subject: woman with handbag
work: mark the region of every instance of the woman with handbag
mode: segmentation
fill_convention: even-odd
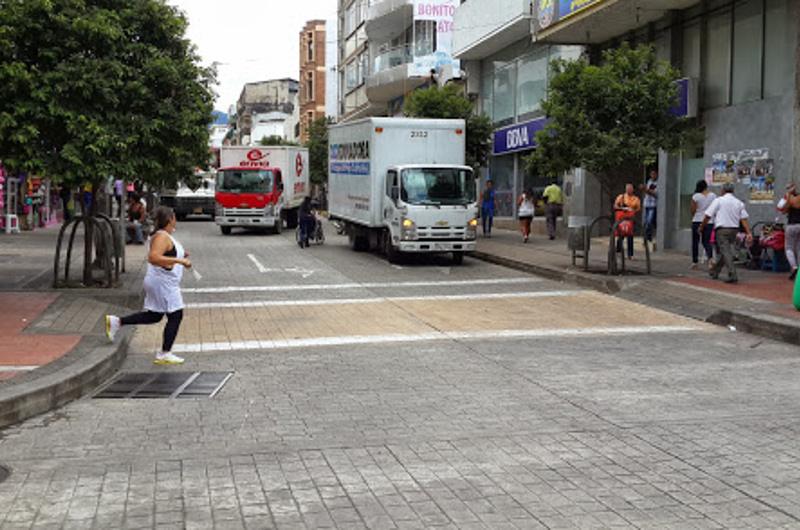
[[[160,322],[166,314],[167,322],[164,330],[161,351],[156,354],[154,364],[182,364],[184,359],[175,355],[171,351],[182,321],[184,307],[180,286],[184,267],[191,268],[189,254],[173,235],[176,227],[176,216],[171,208],[160,206],[155,211],[155,231],[150,238],[147,270],[143,284],[145,294],[144,311],[121,318],[114,315],[107,315],[105,319],[107,337],[113,341],[121,326],[154,324]]]
[[[640,200],[634,193],[634,187],[632,183],[626,184],[625,193],[619,195],[614,202],[615,218],[617,225],[617,252],[622,252],[622,241],[624,237],[627,241],[627,252],[629,261],[633,259],[634,239],[634,219],[636,215],[641,209],[641,204]]]
[[[531,226],[535,210],[533,190],[527,190],[521,194],[518,200],[518,217],[520,224],[520,228],[523,238],[523,244],[528,242],[531,230]]]

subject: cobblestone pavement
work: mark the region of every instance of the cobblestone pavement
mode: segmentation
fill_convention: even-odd
[[[600,296],[468,259],[462,267],[450,267],[448,259],[421,259],[393,267],[376,255],[352,252],[335,236],[322,246],[300,251],[291,236],[223,235],[210,223],[184,223],[177,235],[192,253],[196,268],[184,281],[189,308],[179,344],[188,361],[183,368],[154,367],[151,361],[159,329],[138,329],[125,371],[230,370],[235,374],[215,399],[83,400],[0,433],[0,463],[13,469],[10,478],[0,485],[0,528],[662,528],[800,528],[800,387],[795,383],[800,357],[793,347],[709,326],[612,297]]]

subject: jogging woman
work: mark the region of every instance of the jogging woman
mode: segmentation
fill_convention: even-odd
[[[184,305],[180,289],[180,284],[184,267],[191,268],[191,263],[183,246],[172,236],[176,226],[176,216],[171,208],[160,206],[155,211],[155,231],[151,237],[147,269],[143,284],[145,294],[144,311],[121,318],[113,315],[107,315],[105,320],[107,336],[112,342],[121,326],[152,324],[159,323],[166,314],[167,321],[164,331],[161,351],[156,354],[155,364],[182,364],[184,359],[175,355],[171,351],[181,323]]]

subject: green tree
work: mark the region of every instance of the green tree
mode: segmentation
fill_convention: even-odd
[[[263,146],[296,146],[299,145],[295,142],[286,140],[283,136],[279,135],[271,135],[269,136],[264,136],[258,141],[258,145]]]
[[[464,95],[462,87],[456,84],[449,84],[441,88],[437,85],[415,91],[410,94],[405,101],[404,110],[405,115],[410,117],[448,119],[457,118],[464,119],[466,123],[466,162],[476,171],[487,164],[492,128],[491,121],[486,115],[475,115],[473,103]]]
[[[677,102],[677,80],[680,76],[678,71],[665,62],[657,60],[653,47],[647,46],[632,48],[625,44],[619,48],[603,52],[601,65],[592,65],[583,59],[575,61],[557,60],[552,63],[552,74],[547,97],[542,106],[549,120],[548,125],[536,134],[537,148],[526,160],[527,170],[543,176],[556,176],[573,168],[582,167],[596,175],[607,197],[620,192],[625,182],[634,182],[642,175],[645,164],[654,160],[659,149],[673,151],[696,138],[698,130],[694,121],[676,116],[671,111]]]
[[[214,70],[201,68],[194,47],[185,37],[187,22],[183,14],[159,0],[0,0],[0,152],[9,169],[32,172],[71,188],[87,183],[96,191],[108,175],[158,186],[174,186],[177,180],[191,176],[195,168],[208,165],[208,125],[212,122]],[[91,284],[92,245],[95,223],[88,221],[97,215],[97,200],[83,222],[85,227],[84,284]]]
[[[332,122],[331,118],[322,117],[315,120],[309,125],[308,134],[308,139],[305,145],[309,151],[309,165],[310,179],[312,184],[323,184],[327,183],[328,177],[328,127]]]

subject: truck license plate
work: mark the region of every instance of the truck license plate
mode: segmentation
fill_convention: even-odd
[[[447,246],[448,245],[441,244],[439,243],[435,243],[434,245],[434,249],[440,251],[445,251],[449,250]]]
[[[203,211],[202,207],[196,207],[193,209],[193,213],[196,214],[202,214],[203,212]]]

